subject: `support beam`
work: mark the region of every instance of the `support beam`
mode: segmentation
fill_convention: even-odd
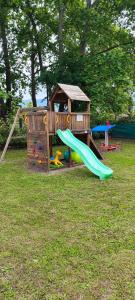
[[[72,165],[71,152],[71,148],[69,147],[68,147],[69,155],[69,165],[68,163],[69,167],[69,169]]]
[[[88,102],[87,105],[87,111],[90,112],[90,102]]]
[[[71,113],[71,99],[68,99],[68,112]]]
[[[49,146],[50,152],[49,150],[50,154],[50,157],[54,156],[53,155],[52,142],[52,136],[49,136]]]
[[[2,161],[3,161],[8,148],[10,142],[15,128],[17,122],[20,114],[20,107],[17,111],[14,121],[12,126],[8,137],[3,151],[0,159],[0,163],[2,163]]]
[[[99,159],[103,160],[103,157],[96,145],[94,140],[93,139],[93,138],[90,133],[89,135],[88,133],[87,138],[87,144],[89,145],[90,143],[90,147],[91,149],[97,157]]]
[[[91,137],[91,134],[89,132],[87,135],[87,144],[90,148]]]

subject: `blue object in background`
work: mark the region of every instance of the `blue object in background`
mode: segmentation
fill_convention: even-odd
[[[105,146],[108,146],[109,142],[108,144],[109,137],[109,133],[108,135],[109,130],[115,127],[117,125],[113,124],[115,125],[99,125],[95,127],[92,129],[92,133],[95,132],[105,132]]]
[[[55,159],[53,155],[51,158],[50,156],[50,160],[54,160]]]
[[[108,131],[116,126],[115,124],[113,125],[99,125],[93,128],[92,131],[93,132],[104,132]]]

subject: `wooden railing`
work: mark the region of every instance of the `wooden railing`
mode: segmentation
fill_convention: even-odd
[[[56,114],[55,112],[55,131],[58,129],[64,130],[68,128],[68,113],[57,112]]]
[[[47,112],[48,114],[48,122],[49,132],[51,133],[55,133],[59,128],[62,130],[64,130],[68,128],[73,131],[75,131],[88,130],[90,127],[90,113],[77,113],[59,112]]]
[[[70,115],[71,121],[70,119],[71,125],[71,130],[74,131],[88,130],[90,127],[90,114],[88,113],[71,113]]]

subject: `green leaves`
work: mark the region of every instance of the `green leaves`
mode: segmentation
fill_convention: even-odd
[[[38,88],[39,82],[45,84],[50,93],[52,86],[59,82],[79,85],[88,95],[91,99],[91,106],[92,114],[96,114],[96,111],[100,111],[101,115],[110,112],[116,115],[122,112],[127,112],[128,108],[128,104],[131,100],[130,96],[133,89],[134,68],[133,63],[135,38],[132,33],[134,17],[134,1],[110,0],[95,1],[77,0],[73,1],[57,0],[40,0],[24,1],[18,0],[6,1],[0,0],[0,10],[1,22],[4,15],[7,26],[7,35],[9,58],[11,70],[12,90],[13,95],[17,91],[21,92],[27,85],[31,90],[32,82],[32,76],[30,66],[30,60],[34,51],[34,66],[33,73],[34,75],[35,93]],[[0,76],[2,88],[6,90],[5,71],[3,57],[1,52],[0,59]]]

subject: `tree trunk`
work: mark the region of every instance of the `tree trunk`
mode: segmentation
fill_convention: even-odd
[[[64,21],[64,17],[65,7],[61,0],[59,0],[59,17],[58,32],[58,36],[59,52],[59,57],[60,59],[63,55],[64,50],[63,43],[63,37]]]
[[[86,51],[86,47],[87,43],[85,37],[85,33],[84,33],[81,38],[80,45],[80,54],[83,55],[84,55]]]
[[[4,100],[1,96],[0,98],[0,118],[2,118],[5,122],[6,120],[6,110]]]
[[[88,12],[90,9],[98,4],[98,0],[96,0],[92,2],[92,0],[86,0],[86,5],[84,17],[85,18],[84,22],[84,26],[80,41],[80,53],[81,55],[85,55],[86,51],[87,43],[87,38],[89,30],[88,18],[89,20]]]
[[[37,107],[36,94],[36,85],[35,70],[35,55],[36,57],[35,52],[33,48],[33,44],[32,46],[31,59],[31,95],[32,99],[33,107]]]
[[[47,104],[45,105],[49,106],[49,100],[51,96],[52,92],[51,89],[51,85],[49,84],[46,85],[47,95]]]
[[[1,23],[0,21],[1,33],[2,43],[3,55],[5,68],[6,82],[6,91],[8,95],[7,102],[6,101],[6,106],[8,111],[11,111],[12,96],[11,95],[12,88],[11,71],[9,57],[8,47],[7,38],[6,29],[5,18],[2,18]]]
[[[91,0],[87,0],[87,7],[91,7],[91,4],[92,6]]]
[[[37,47],[38,58],[39,60],[40,71],[42,71],[43,65],[42,56],[40,43],[37,29],[36,22],[35,23],[33,8],[32,8],[29,0],[26,0],[27,8],[28,6],[27,14],[31,23],[33,29],[35,40]]]

